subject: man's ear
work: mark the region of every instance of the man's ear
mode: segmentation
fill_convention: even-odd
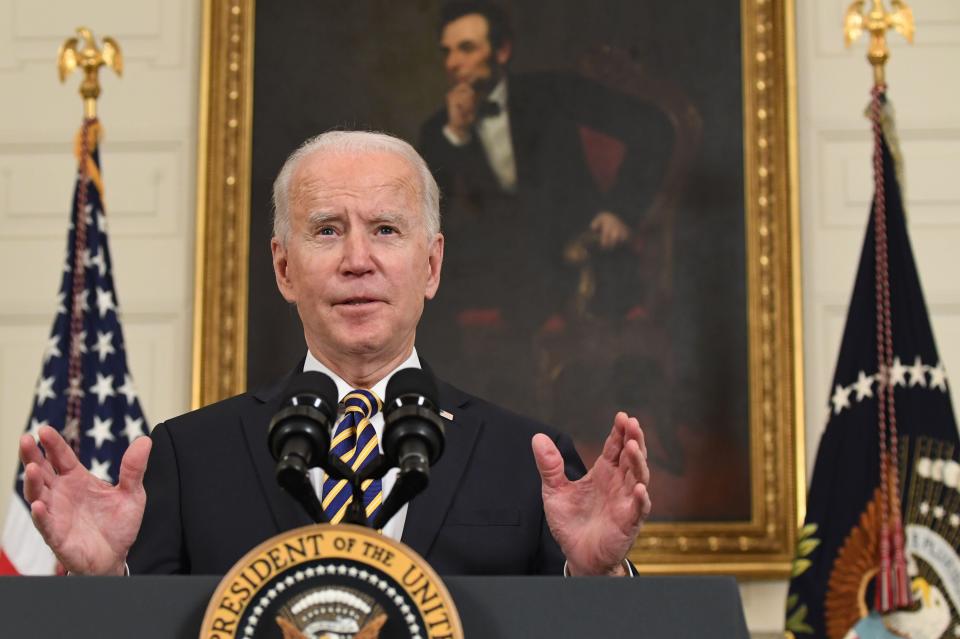
[[[437,233],[433,238],[428,249],[428,274],[425,291],[425,298],[430,301],[435,295],[439,286],[444,250],[444,237],[441,233]]]
[[[504,41],[501,46],[496,49],[495,54],[496,59],[499,65],[503,66],[509,61],[512,55],[512,42],[508,41]]]
[[[292,303],[296,302],[292,283],[290,279],[289,266],[286,247],[277,237],[272,237],[271,242],[272,259],[277,285],[279,290],[286,301]]]

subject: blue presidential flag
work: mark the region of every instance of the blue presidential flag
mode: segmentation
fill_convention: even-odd
[[[936,347],[908,235],[893,155],[892,123],[886,113],[883,89],[876,89],[873,102],[875,195],[829,400],[826,427],[818,449],[809,492],[806,519],[799,537],[786,609],[787,636],[845,639],[892,637],[960,637],[960,462],[960,447],[945,368]]]

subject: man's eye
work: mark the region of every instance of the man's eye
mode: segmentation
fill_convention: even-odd
[[[331,236],[335,234],[335,230],[331,227],[323,227],[319,229],[317,234],[323,236]]]
[[[397,228],[390,226],[382,226],[378,228],[378,233],[381,235],[393,235],[397,233]]]

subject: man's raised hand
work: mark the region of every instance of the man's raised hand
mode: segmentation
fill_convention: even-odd
[[[624,574],[623,562],[651,508],[651,501],[648,489],[650,477],[643,434],[636,419],[621,411],[615,417],[613,427],[605,442],[602,454],[585,476],[574,482],[565,477],[563,459],[555,444],[548,436],[541,434],[534,436],[532,444],[537,466],[541,476],[544,509],[548,525],[566,558],[569,571],[574,575],[611,575]]]
[[[24,466],[24,494],[29,504],[34,524],[65,569],[74,574],[123,575],[127,552],[137,536],[144,512],[145,498],[143,479],[151,444],[150,437],[141,437],[133,441],[122,458],[118,483],[115,487],[97,478],[84,468],[68,444],[55,429],[45,425],[38,432],[46,457],[31,435],[22,435],[19,447],[20,459]]]

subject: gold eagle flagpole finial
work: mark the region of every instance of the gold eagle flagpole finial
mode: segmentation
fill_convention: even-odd
[[[84,76],[80,86],[80,93],[84,102],[84,117],[90,119],[96,118],[96,101],[100,93],[98,73],[101,66],[107,66],[113,69],[118,76],[122,75],[123,61],[120,47],[112,37],[104,37],[102,49],[98,49],[92,32],[83,26],[76,29],[77,37],[68,38],[59,48],[57,65],[60,79],[63,83],[70,73],[78,67],[83,70]]]
[[[882,0],[872,0],[872,8],[865,10],[865,0],[856,0],[849,7],[844,18],[844,37],[846,46],[850,46],[865,30],[871,34],[867,57],[874,69],[874,85],[879,86],[885,84],[884,66],[889,57],[889,51],[886,40],[886,31],[892,28],[901,34],[909,43],[913,44],[914,28],[914,19],[910,7],[902,0],[891,0],[893,11],[887,11]]]

